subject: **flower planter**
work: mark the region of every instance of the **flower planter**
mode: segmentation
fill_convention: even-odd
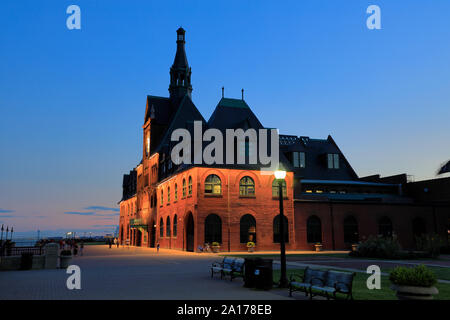
[[[70,261],[72,258],[72,256],[66,255],[61,255],[60,258],[60,268],[65,269],[69,266]]]
[[[255,248],[256,247],[248,247],[248,252],[254,252]]]
[[[220,246],[212,246],[211,248],[213,253],[218,253],[220,249]]]
[[[392,290],[396,291],[396,295],[399,300],[432,300],[434,295],[440,293],[436,287],[427,287],[409,286],[397,285],[393,284],[391,287]]]
[[[317,252],[322,251],[323,245],[321,244],[315,244],[314,247],[315,247],[315,251]]]

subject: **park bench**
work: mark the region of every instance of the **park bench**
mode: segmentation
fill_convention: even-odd
[[[224,257],[223,262],[214,262],[211,267],[211,277],[212,279],[215,273],[220,273],[222,280],[226,275],[230,275],[230,281],[237,277],[243,277],[244,273],[244,264],[245,260],[241,258],[236,258]]]
[[[310,295],[310,299],[312,299],[314,295],[320,295],[325,296],[328,300],[331,296],[335,299],[338,292],[346,295],[346,299],[353,299],[352,290],[353,279],[356,273],[343,272],[331,270],[318,270],[307,267],[304,271],[304,276],[292,275],[289,284],[289,295],[292,296],[292,291],[304,291],[306,296]],[[297,281],[297,279],[301,279],[301,281]]]

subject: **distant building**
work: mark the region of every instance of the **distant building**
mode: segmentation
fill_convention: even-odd
[[[205,120],[192,101],[191,69],[188,64],[185,49],[185,32],[181,27],[177,32],[177,49],[173,65],[170,69],[169,97],[147,96],[143,130],[142,161],[123,178],[123,195],[120,205],[119,238],[123,244],[128,238],[132,245],[154,247],[158,242],[162,248],[193,251],[205,243],[220,242],[222,251],[236,251],[247,250],[246,243],[250,241],[256,242],[256,250],[279,250],[280,228],[278,188],[273,176],[260,174],[260,167],[253,165],[174,165],[169,156],[174,144],[169,139],[176,128],[184,128],[192,132],[194,121],[202,121],[203,129],[214,128],[224,132],[226,128],[259,129],[264,128],[244,99],[221,98],[209,120]],[[360,178],[330,135],[325,139],[314,139],[304,136],[280,135],[280,162],[287,171],[285,187],[283,191],[287,249],[313,249],[315,243],[322,243],[324,249],[349,249],[351,245],[372,235],[392,236],[395,232],[404,247],[413,249],[415,236],[425,233],[435,232],[443,235],[447,234],[450,212],[449,181],[434,180],[426,182],[408,183],[406,175],[382,178],[378,175]]]

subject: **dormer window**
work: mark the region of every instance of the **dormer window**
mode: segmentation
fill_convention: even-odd
[[[305,152],[293,152],[292,155],[293,162],[293,166],[296,168],[305,168],[306,164],[305,159]]]
[[[339,169],[339,154],[328,154],[328,169]]]

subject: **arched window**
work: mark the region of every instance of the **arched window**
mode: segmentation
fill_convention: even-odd
[[[307,223],[307,242],[310,243],[320,243],[322,242],[322,238],[321,221],[318,217],[313,215],[308,218]]]
[[[162,218],[160,218],[160,227],[159,225],[160,233],[160,237],[163,237],[164,235],[164,223]]]
[[[205,222],[205,243],[209,243],[216,242],[221,243],[222,241],[222,224],[221,220],[219,216],[215,214],[211,214],[206,217]]]
[[[161,189],[160,194],[160,204],[162,207],[164,199],[163,196],[163,189]]]
[[[413,235],[415,239],[416,238],[421,236],[424,234],[426,234],[426,222],[423,218],[419,217],[417,217],[413,219],[412,224]]]
[[[192,178],[193,177],[189,176],[188,183],[188,194],[189,196],[192,195]]]
[[[277,179],[274,179],[272,185],[272,195],[274,198],[278,198],[279,196],[279,183]],[[283,179],[282,184],[283,196],[284,198],[287,197],[286,181],[284,180]]]
[[[245,214],[247,215],[242,216],[240,220],[240,243],[255,242],[256,244],[256,222],[255,218],[251,215],[249,214]]]
[[[170,218],[168,215],[166,222],[166,237],[170,237],[171,233],[170,222]]]
[[[177,216],[175,213],[173,220],[173,237],[177,237]]]
[[[280,243],[281,238],[280,227],[280,215],[278,215],[274,218],[273,223],[273,242],[276,243]],[[289,242],[289,230],[288,221],[287,217],[283,215],[284,240],[286,244],[287,243]]]
[[[177,201],[178,199],[178,188],[177,184],[175,184],[174,199],[174,201]]]
[[[205,181],[205,193],[208,194],[221,194],[221,181],[219,177],[216,175],[212,174],[208,176]]]
[[[343,224],[344,230],[344,242],[347,243],[354,244],[358,242],[359,240],[358,224],[356,218],[353,216],[349,216],[344,219],[344,226]]]
[[[183,179],[182,186],[182,197],[185,198],[186,196],[186,181],[187,180]]]
[[[245,176],[240,180],[239,187],[239,191],[241,196],[254,196],[255,194],[255,185],[254,181],[251,177]]]
[[[170,187],[168,187],[167,192],[167,203],[170,203]]]
[[[378,223],[379,229],[379,235],[383,236],[384,237],[392,237],[393,229],[391,220],[387,217],[385,216],[380,219]]]

